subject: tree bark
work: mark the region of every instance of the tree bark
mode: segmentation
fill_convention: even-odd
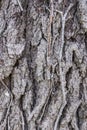
[[[85,0],[35,0],[1,0],[0,3],[0,130],[87,130],[87,1]]]

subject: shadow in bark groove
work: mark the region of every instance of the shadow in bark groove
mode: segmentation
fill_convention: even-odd
[[[70,67],[67,72],[66,75],[66,87],[69,92],[68,84],[69,86],[69,81],[71,77],[70,77],[72,73],[72,67]]]
[[[69,105],[68,101],[62,112],[62,114],[59,120],[59,123],[57,127],[60,128],[61,123],[67,112],[67,108],[68,108],[70,104]]]
[[[85,40],[84,38],[86,50],[87,53],[87,31],[85,34]]]
[[[84,114],[82,108],[82,106],[80,105],[77,110],[77,122],[79,129],[79,130],[83,130],[81,128],[83,121],[82,122]],[[81,115],[81,113],[82,113],[82,114]]]
[[[36,104],[37,96],[37,91],[38,93],[37,89],[37,85],[38,85],[35,79],[34,78],[33,76],[33,88],[32,86],[33,97],[32,110],[32,112]]]
[[[23,116],[24,120],[24,130],[28,130],[28,126],[26,117],[25,113],[23,109],[23,97],[25,96],[21,96],[20,101],[20,102],[19,106]]]

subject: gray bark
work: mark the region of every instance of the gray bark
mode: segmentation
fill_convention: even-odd
[[[87,1],[85,0],[31,0],[1,0],[0,3],[0,130],[87,130]]]

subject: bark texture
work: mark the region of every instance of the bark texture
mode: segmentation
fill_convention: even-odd
[[[0,0],[0,130],[87,130],[87,1],[85,0]]]

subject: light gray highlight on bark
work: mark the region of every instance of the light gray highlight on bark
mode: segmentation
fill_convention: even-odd
[[[85,32],[87,32],[87,1],[85,0],[81,1],[83,0],[79,0],[79,11],[78,11],[80,19],[80,23],[81,23]]]

